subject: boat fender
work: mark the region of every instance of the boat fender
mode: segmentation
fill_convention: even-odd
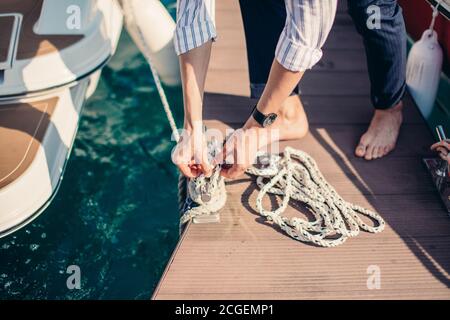
[[[126,27],[130,35],[140,50],[157,71],[161,80],[165,85],[172,86],[180,85],[181,81],[178,61],[173,42],[173,38],[176,25],[173,19],[159,0],[122,0],[121,3],[125,17]]]
[[[406,80],[408,88],[417,105],[420,107],[424,116],[428,117],[431,113],[433,109],[437,94],[443,61],[443,51],[438,42],[437,34],[433,29],[435,19],[438,13],[437,6],[433,10],[433,18],[429,29],[425,30],[420,40],[413,45],[410,51],[407,63],[407,69]]]

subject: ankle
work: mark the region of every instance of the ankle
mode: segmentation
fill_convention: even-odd
[[[280,117],[288,122],[297,120],[300,114],[301,108],[301,102],[298,96],[294,95],[287,98],[285,102],[283,104],[280,110]]]
[[[400,120],[401,122],[402,117],[403,105],[401,101],[400,103],[388,109],[376,109],[374,115],[374,120],[377,119],[382,119],[387,117],[390,118],[394,117],[395,118]]]
[[[382,109],[376,110],[385,113],[397,113],[402,111],[403,109],[403,103],[401,100],[399,103],[387,109]]]

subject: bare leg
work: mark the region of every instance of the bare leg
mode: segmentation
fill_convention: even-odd
[[[283,103],[279,112],[279,119],[274,123],[273,128],[277,128],[280,130],[279,133],[280,140],[295,140],[303,138],[307,133],[309,129],[308,120],[301,101],[299,95],[291,95]]]
[[[275,59],[274,60],[269,75],[268,81],[263,93],[258,103],[258,110],[265,114],[272,113],[277,113],[282,105],[300,81],[304,73],[300,71],[297,72],[289,70],[284,67]]]
[[[287,125],[300,124],[299,131],[307,131],[307,123],[301,102],[298,96],[290,96],[290,94],[303,76],[304,72],[294,72],[285,68],[274,59],[266,86],[257,106],[258,110],[265,114],[274,113],[278,113],[278,118],[270,129],[280,129],[280,136],[283,140],[295,138],[296,134],[291,130],[285,127]],[[245,124],[244,129],[257,126],[256,122],[251,116]],[[300,128],[302,124],[305,128]],[[304,133],[299,135],[303,137]]]
[[[376,110],[369,127],[366,133],[362,136],[358,145],[355,151],[356,156],[369,160],[380,158],[386,155],[394,149],[396,144],[403,118],[402,114],[403,104],[401,102],[392,108],[385,110]]]
[[[279,129],[279,140],[288,140],[299,139],[305,136],[308,130],[308,122],[299,95],[289,96],[304,74],[303,72],[294,72],[286,69],[274,60],[265,89],[258,103],[257,109],[265,114],[272,113],[278,113],[278,118],[270,129]],[[254,120],[251,116],[243,128],[255,126]]]
[[[398,103],[404,94],[406,87],[406,31],[401,8],[395,0],[368,0],[364,1],[354,0],[348,0],[349,13],[353,20],[358,31],[364,39],[369,74],[371,85],[371,95],[373,106],[377,108],[367,132],[362,136],[360,142],[355,151],[356,156],[370,160],[382,157],[389,153],[395,147],[402,120],[402,102]],[[372,13],[368,8],[374,4],[380,9],[382,28],[376,29],[369,29],[366,24]],[[394,106],[393,108],[386,109],[382,108]]]

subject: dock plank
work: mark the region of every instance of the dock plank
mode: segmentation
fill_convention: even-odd
[[[368,80],[362,43],[345,14],[345,1],[340,1],[337,23],[326,45],[323,63],[307,74],[302,82],[302,100],[310,121],[310,133],[301,141],[281,142],[280,147],[288,145],[304,150],[314,157],[326,178],[347,200],[377,211],[383,216],[387,224],[385,231],[379,234],[362,233],[339,247],[330,249],[317,247],[294,241],[258,215],[255,209],[255,199],[258,191],[252,178],[248,176],[227,183],[228,202],[225,208],[221,210],[221,223],[208,225],[188,224],[158,286],[152,299],[450,299],[450,220],[433,189],[429,178],[421,162],[422,157],[429,155],[429,147],[433,140],[422,118],[409,97],[405,98],[405,121],[396,150],[388,157],[370,163],[353,157],[353,148],[370,120],[373,111],[370,104]],[[204,112],[207,126],[216,129],[238,128],[248,115],[255,101],[248,98],[249,89],[244,38],[237,1],[219,1],[217,11],[218,40],[214,45],[210,68],[207,80]],[[372,290],[367,288],[368,270],[372,266],[379,267],[381,274],[381,288]],[[305,207],[292,202],[286,215],[309,215]],[[281,200],[273,196],[264,199],[265,207],[276,206]]]

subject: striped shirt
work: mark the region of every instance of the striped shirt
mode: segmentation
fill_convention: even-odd
[[[312,68],[321,58],[323,53],[321,49],[324,44],[331,29],[336,14],[337,0],[285,0],[285,4],[287,16],[284,28],[280,36],[275,53],[276,59],[282,66],[291,71],[304,71]],[[214,17],[215,0],[177,0],[177,22],[174,39],[175,49],[178,55],[185,53],[211,40],[215,41],[217,36],[215,28]]]

